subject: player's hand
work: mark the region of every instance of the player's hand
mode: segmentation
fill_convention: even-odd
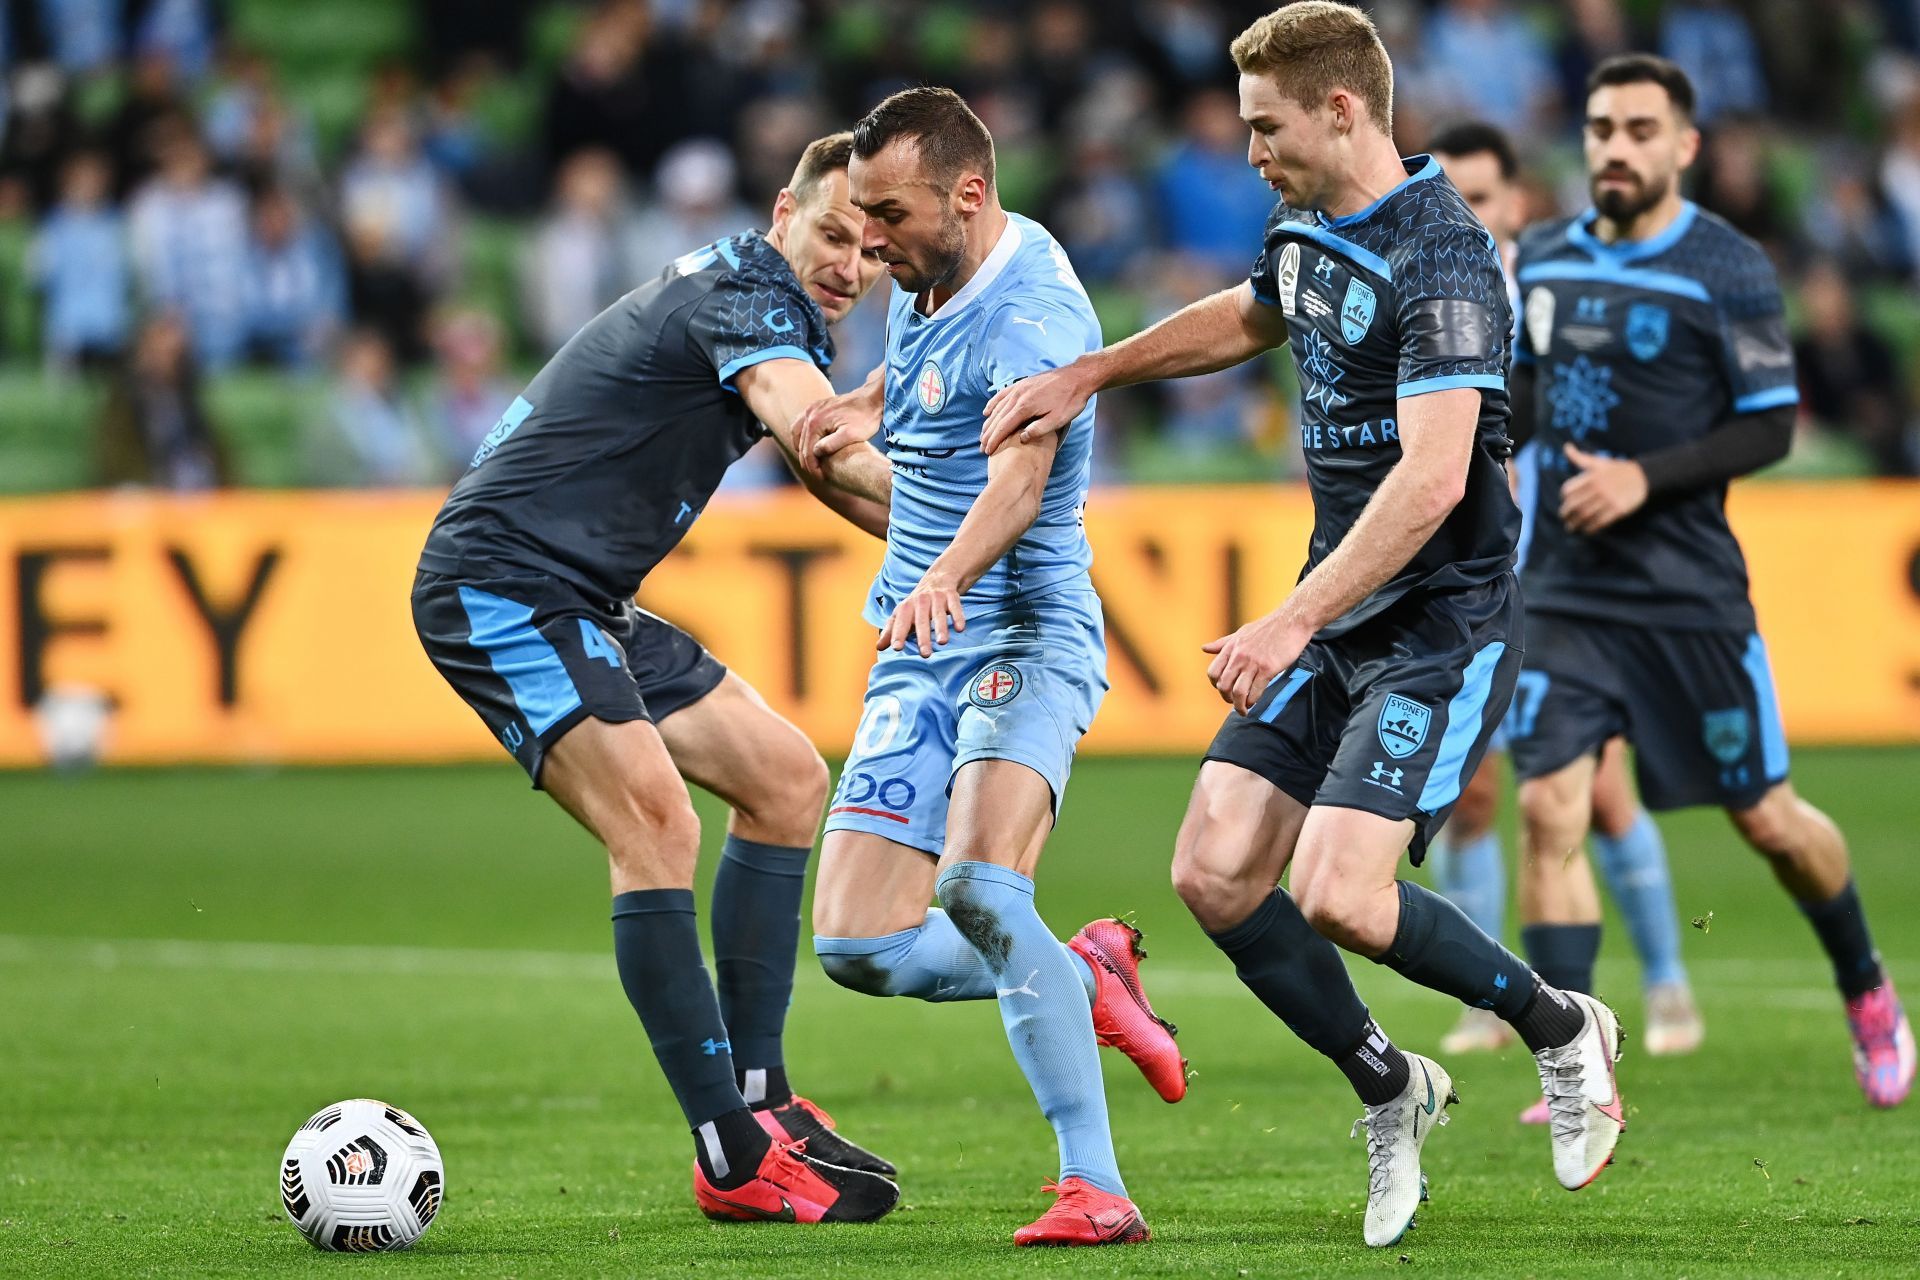
[[[1245,715],[1274,679],[1294,663],[1311,639],[1311,634],[1277,611],[1245,624],[1238,631],[1202,646],[1204,652],[1216,655],[1208,669],[1208,677],[1225,701]]]
[[[1015,435],[1025,442],[1065,429],[1081,413],[1093,392],[1082,385],[1081,376],[1070,366],[1029,376],[999,391],[987,402],[981,437],[981,450],[990,456]]]
[[[795,446],[800,463],[812,474],[820,476],[822,460],[854,444],[868,440],[879,431],[882,413],[865,387],[847,393],[816,401],[804,410],[795,425]]]
[[[1568,443],[1564,448],[1565,456],[1580,470],[1561,486],[1560,519],[1570,531],[1585,535],[1597,533],[1638,510],[1648,499],[1649,485],[1643,468],[1634,460],[1589,454]]]
[[[949,617],[952,631],[964,631],[966,624],[961,592],[956,583],[924,577],[911,593],[901,601],[879,634],[876,649],[901,651],[917,637],[917,650],[922,657],[931,657],[934,645],[945,645],[950,638]]]

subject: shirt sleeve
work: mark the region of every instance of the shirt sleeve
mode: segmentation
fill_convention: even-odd
[[[831,351],[820,312],[794,285],[757,278],[743,270],[724,273],[707,296],[694,309],[687,320],[688,340],[693,351],[711,367],[719,384],[733,392],[733,380],[741,370],[770,359],[789,358],[808,361],[825,370],[831,363]]]
[[[1782,297],[1775,271],[1757,248],[1748,247],[1747,255],[1716,294],[1715,303],[1719,333],[1719,356],[1735,414],[1756,413],[1783,406],[1798,405],[1799,398],[1791,340],[1787,328]]]
[[[1055,302],[1018,302],[1002,308],[986,324],[982,344],[982,364],[989,396],[1022,379],[1044,371],[1063,367],[1089,351],[1085,319]]]
[[[1485,231],[1476,225],[1443,225],[1396,270],[1395,302],[1400,342],[1397,395],[1404,398],[1455,388],[1505,389],[1511,338],[1511,310],[1499,257]]]
[[[1274,233],[1276,226],[1285,219],[1286,206],[1281,202],[1271,211],[1264,228],[1261,248],[1249,273],[1249,283],[1257,300],[1269,306],[1282,305],[1277,277],[1277,251],[1279,245]]]

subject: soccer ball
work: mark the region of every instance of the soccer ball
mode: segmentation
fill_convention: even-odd
[[[288,1216],[318,1249],[358,1252],[405,1249],[426,1231],[442,1203],[445,1169],[435,1141],[412,1115],[382,1102],[365,1098],[344,1101],[322,1109],[301,1126],[286,1149],[280,1168],[280,1194]]]

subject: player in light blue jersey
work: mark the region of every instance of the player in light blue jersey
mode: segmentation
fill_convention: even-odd
[[[868,215],[863,247],[881,258],[894,282],[884,365],[863,389],[815,408],[800,428],[825,453],[881,430],[894,475],[887,552],[864,615],[881,630],[862,719],[830,809],[815,902],[816,953],[834,981],[865,994],[948,1000],[997,998],[1016,1058],[1057,1136],[1061,1166],[1053,1209],[1014,1235],[1016,1244],[1106,1244],[1146,1240],[1149,1231],[1122,1184],[1110,1135],[1096,1042],[1125,1051],[1170,1102],[1185,1094],[1185,1071],[1170,1028],[1155,1018],[1138,986],[1138,932],[1117,920],[1095,921],[1062,945],[1036,912],[1032,876],[1063,794],[1073,756],[1107,689],[1103,617],[1088,574],[1092,557],[1081,520],[1089,476],[1093,403],[1062,433],[988,457],[978,448],[986,400],[1024,377],[1064,365],[1102,345],[1097,318],[1063,251],[1040,224],[1001,209],[994,186],[991,136],[962,100],[947,89],[917,88],[889,97],[855,127],[852,198]]]

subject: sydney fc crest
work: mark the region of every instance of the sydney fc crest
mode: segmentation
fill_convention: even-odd
[[[1629,309],[1626,322],[1625,337],[1628,349],[1635,358],[1643,362],[1652,360],[1664,350],[1667,344],[1670,326],[1670,310],[1667,306],[1651,303],[1635,303]]]
[[[1298,243],[1289,243],[1282,252],[1278,261],[1277,280],[1279,298],[1284,314],[1291,316],[1296,314],[1298,281],[1300,272],[1301,250]]]
[[[1341,310],[1342,335],[1349,345],[1358,344],[1366,334],[1374,317],[1377,297],[1371,287],[1358,279],[1350,279]]]
[[[1745,708],[1737,708],[1709,711],[1703,716],[1703,740],[1713,757],[1723,765],[1732,765],[1739,762],[1746,754],[1750,739],[1750,716]]]
[[[1419,749],[1426,739],[1431,720],[1431,709],[1398,694],[1390,694],[1385,702],[1378,717],[1378,734],[1382,745],[1389,756],[1399,760],[1411,755]]]
[[[919,402],[926,413],[937,414],[944,405],[946,394],[943,376],[936,363],[930,360],[923,365],[917,379],[916,388]]]

